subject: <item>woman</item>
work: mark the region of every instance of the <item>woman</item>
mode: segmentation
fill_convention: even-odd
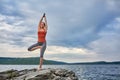
[[[28,48],[28,51],[32,51],[37,49],[41,49],[40,52],[40,61],[39,70],[43,69],[42,68],[43,60],[43,56],[46,49],[46,39],[45,39],[47,31],[48,26],[47,25],[47,20],[45,14],[46,13],[44,13],[39,23],[38,28],[38,42],[35,44],[34,44]],[[44,20],[46,22],[43,22],[43,18]]]

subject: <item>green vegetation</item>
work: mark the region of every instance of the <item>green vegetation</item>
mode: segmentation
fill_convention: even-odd
[[[41,58],[37,57],[25,58],[10,58],[4,57],[0,57],[0,64],[25,64],[25,65],[29,64],[33,65],[34,64],[39,64],[39,59]],[[44,59],[43,64],[67,64],[64,62],[54,61],[50,60],[45,60]]]
[[[9,58],[5,57],[0,57],[0,64],[17,64],[17,65],[21,64],[28,65],[26,64],[31,65],[38,65],[39,63],[39,59],[41,58],[37,57],[23,58],[11,58],[7,57]],[[86,62],[72,63],[60,62],[60,61],[46,60],[44,58],[43,64],[51,64],[49,65],[54,64],[64,64],[75,65],[88,64],[120,64],[120,61],[112,62],[99,61],[97,62]]]
[[[97,65],[102,64],[120,64],[120,61],[112,62],[99,61],[95,62],[86,62],[76,63],[72,63],[70,64],[74,64],[78,65],[83,64],[81,65],[85,64],[99,64]]]

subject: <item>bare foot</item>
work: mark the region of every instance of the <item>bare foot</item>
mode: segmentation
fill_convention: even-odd
[[[43,69],[41,68],[36,69],[39,71],[40,71]]]

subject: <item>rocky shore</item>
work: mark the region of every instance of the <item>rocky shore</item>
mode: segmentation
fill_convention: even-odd
[[[69,70],[58,68],[59,69],[46,68],[48,69],[43,69],[39,71],[40,70],[34,69],[28,69],[17,71],[19,70],[11,70],[0,72],[0,80],[78,80],[78,79],[74,72]]]

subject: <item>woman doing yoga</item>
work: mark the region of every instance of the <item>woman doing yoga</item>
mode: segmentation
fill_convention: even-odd
[[[43,56],[46,49],[46,38],[45,40],[46,36],[47,30],[48,29],[46,15],[45,14],[45,12],[40,20],[38,27],[38,39],[37,43],[34,44],[28,48],[28,51],[32,51],[38,49],[40,49],[40,59],[39,70],[43,69],[42,68],[43,60]],[[43,21],[44,18],[44,23]]]

